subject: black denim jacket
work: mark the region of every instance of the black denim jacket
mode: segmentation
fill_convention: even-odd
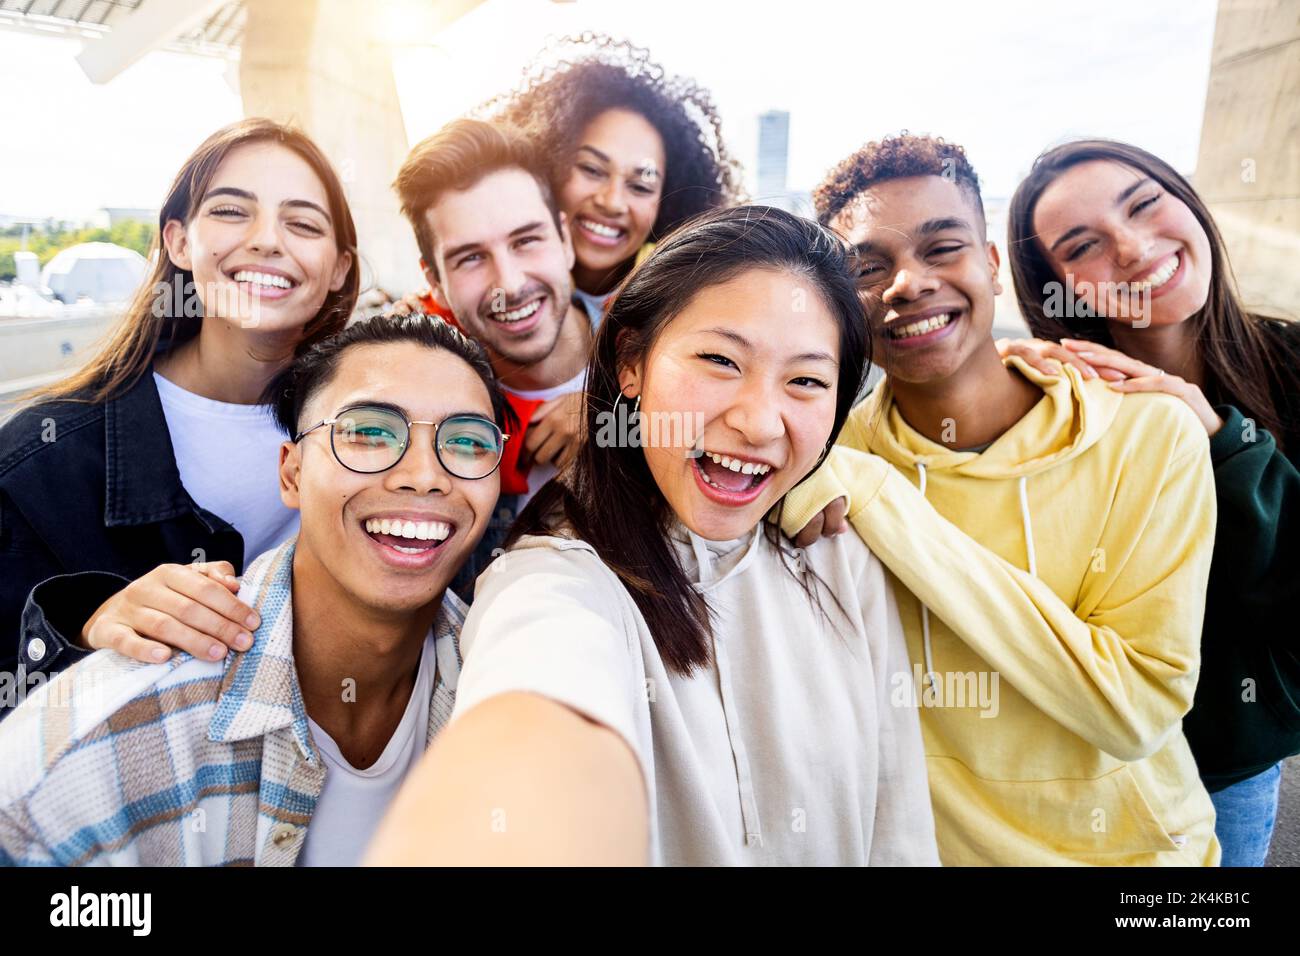
[[[50,676],[89,653],[72,644],[94,609],[132,580],[165,563],[226,560],[242,573],[243,538],[229,523],[199,507],[182,486],[152,368],[119,397],[97,404],[69,400],[44,403],[21,410],[0,429],[0,669],[13,676],[40,671]],[[1,717],[14,702],[0,701]]]

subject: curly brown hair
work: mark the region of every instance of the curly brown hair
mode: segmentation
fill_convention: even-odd
[[[610,109],[627,109],[642,115],[656,130],[664,142],[667,167],[659,210],[649,238],[655,242],[682,223],[707,210],[733,204],[741,198],[739,163],[729,154],[721,135],[721,120],[710,93],[690,78],[671,75],[650,59],[647,49],[600,34],[589,32],[562,38],[547,46],[524,72],[524,81],[515,91],[494,97],[476,111],[481,115],[511,123],[537,142],[539,154],[549,158],[551,180],[558,193],[568,174],[582,132],[593,119]]]
[[[940,137],[912,134],[904,130],[897,135],[868,143],[837,164],[815,190],[813,196],[816,213],[820,224],[827,225],[860,195],[875,184],[895,179],[934,175],[953,181],[966,190],[983,217],[983,203],[977,175],[961,146],[946,142]]]

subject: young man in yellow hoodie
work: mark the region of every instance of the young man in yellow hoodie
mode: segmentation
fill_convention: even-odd
[[[987,232],[977,178],[960,146],[907,134],[868,145],[841,163],[815,193],[818,216],[856,247],[875,358],[888,376],[854,412],[824,466],[786,499],[784,527],[790,534],[821,521],[825,507],[843,497],[849,521],[892,574],[914,667],[940,852],[945,865],[1218,865],[1213,810],[1180,727],[1191,705],[1199,667],[1199,641],[1216,515],[1213,479],[1204,430],[1186,406],[1166,395],[1119,393],[1069,367],[1045,377],[1016,359],[1002,363],[991,335],[999,258]]]

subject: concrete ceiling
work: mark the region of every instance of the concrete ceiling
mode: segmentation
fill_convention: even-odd
[[[0,28],[42,35],[60,35],[84,40],[84,48],[77,60],[93,82],[107,82],[146,53],[160,48],[195,54],[228,57],[237,55],[244,31],[245,15],[243,0],[0,0]]]

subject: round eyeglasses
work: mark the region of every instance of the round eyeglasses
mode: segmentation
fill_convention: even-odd
[[[437,422],[408,420],[403,413],[393,408],[366,405],[345,409],[337,417],[324,420],[300,432],[294,439],[295,444],[320,427],[330,426],[330,442],[334,456],[343,467],[356,473],[375,474],[391,469],[401,460],[410,445],[411,427],[415,425],[430,425],[434,427],[434,449],[438,461],[447,472],[461,479],[474,480],[489,477],[500,464],[507,435],[492,421],[476,415],[454,415]]]

